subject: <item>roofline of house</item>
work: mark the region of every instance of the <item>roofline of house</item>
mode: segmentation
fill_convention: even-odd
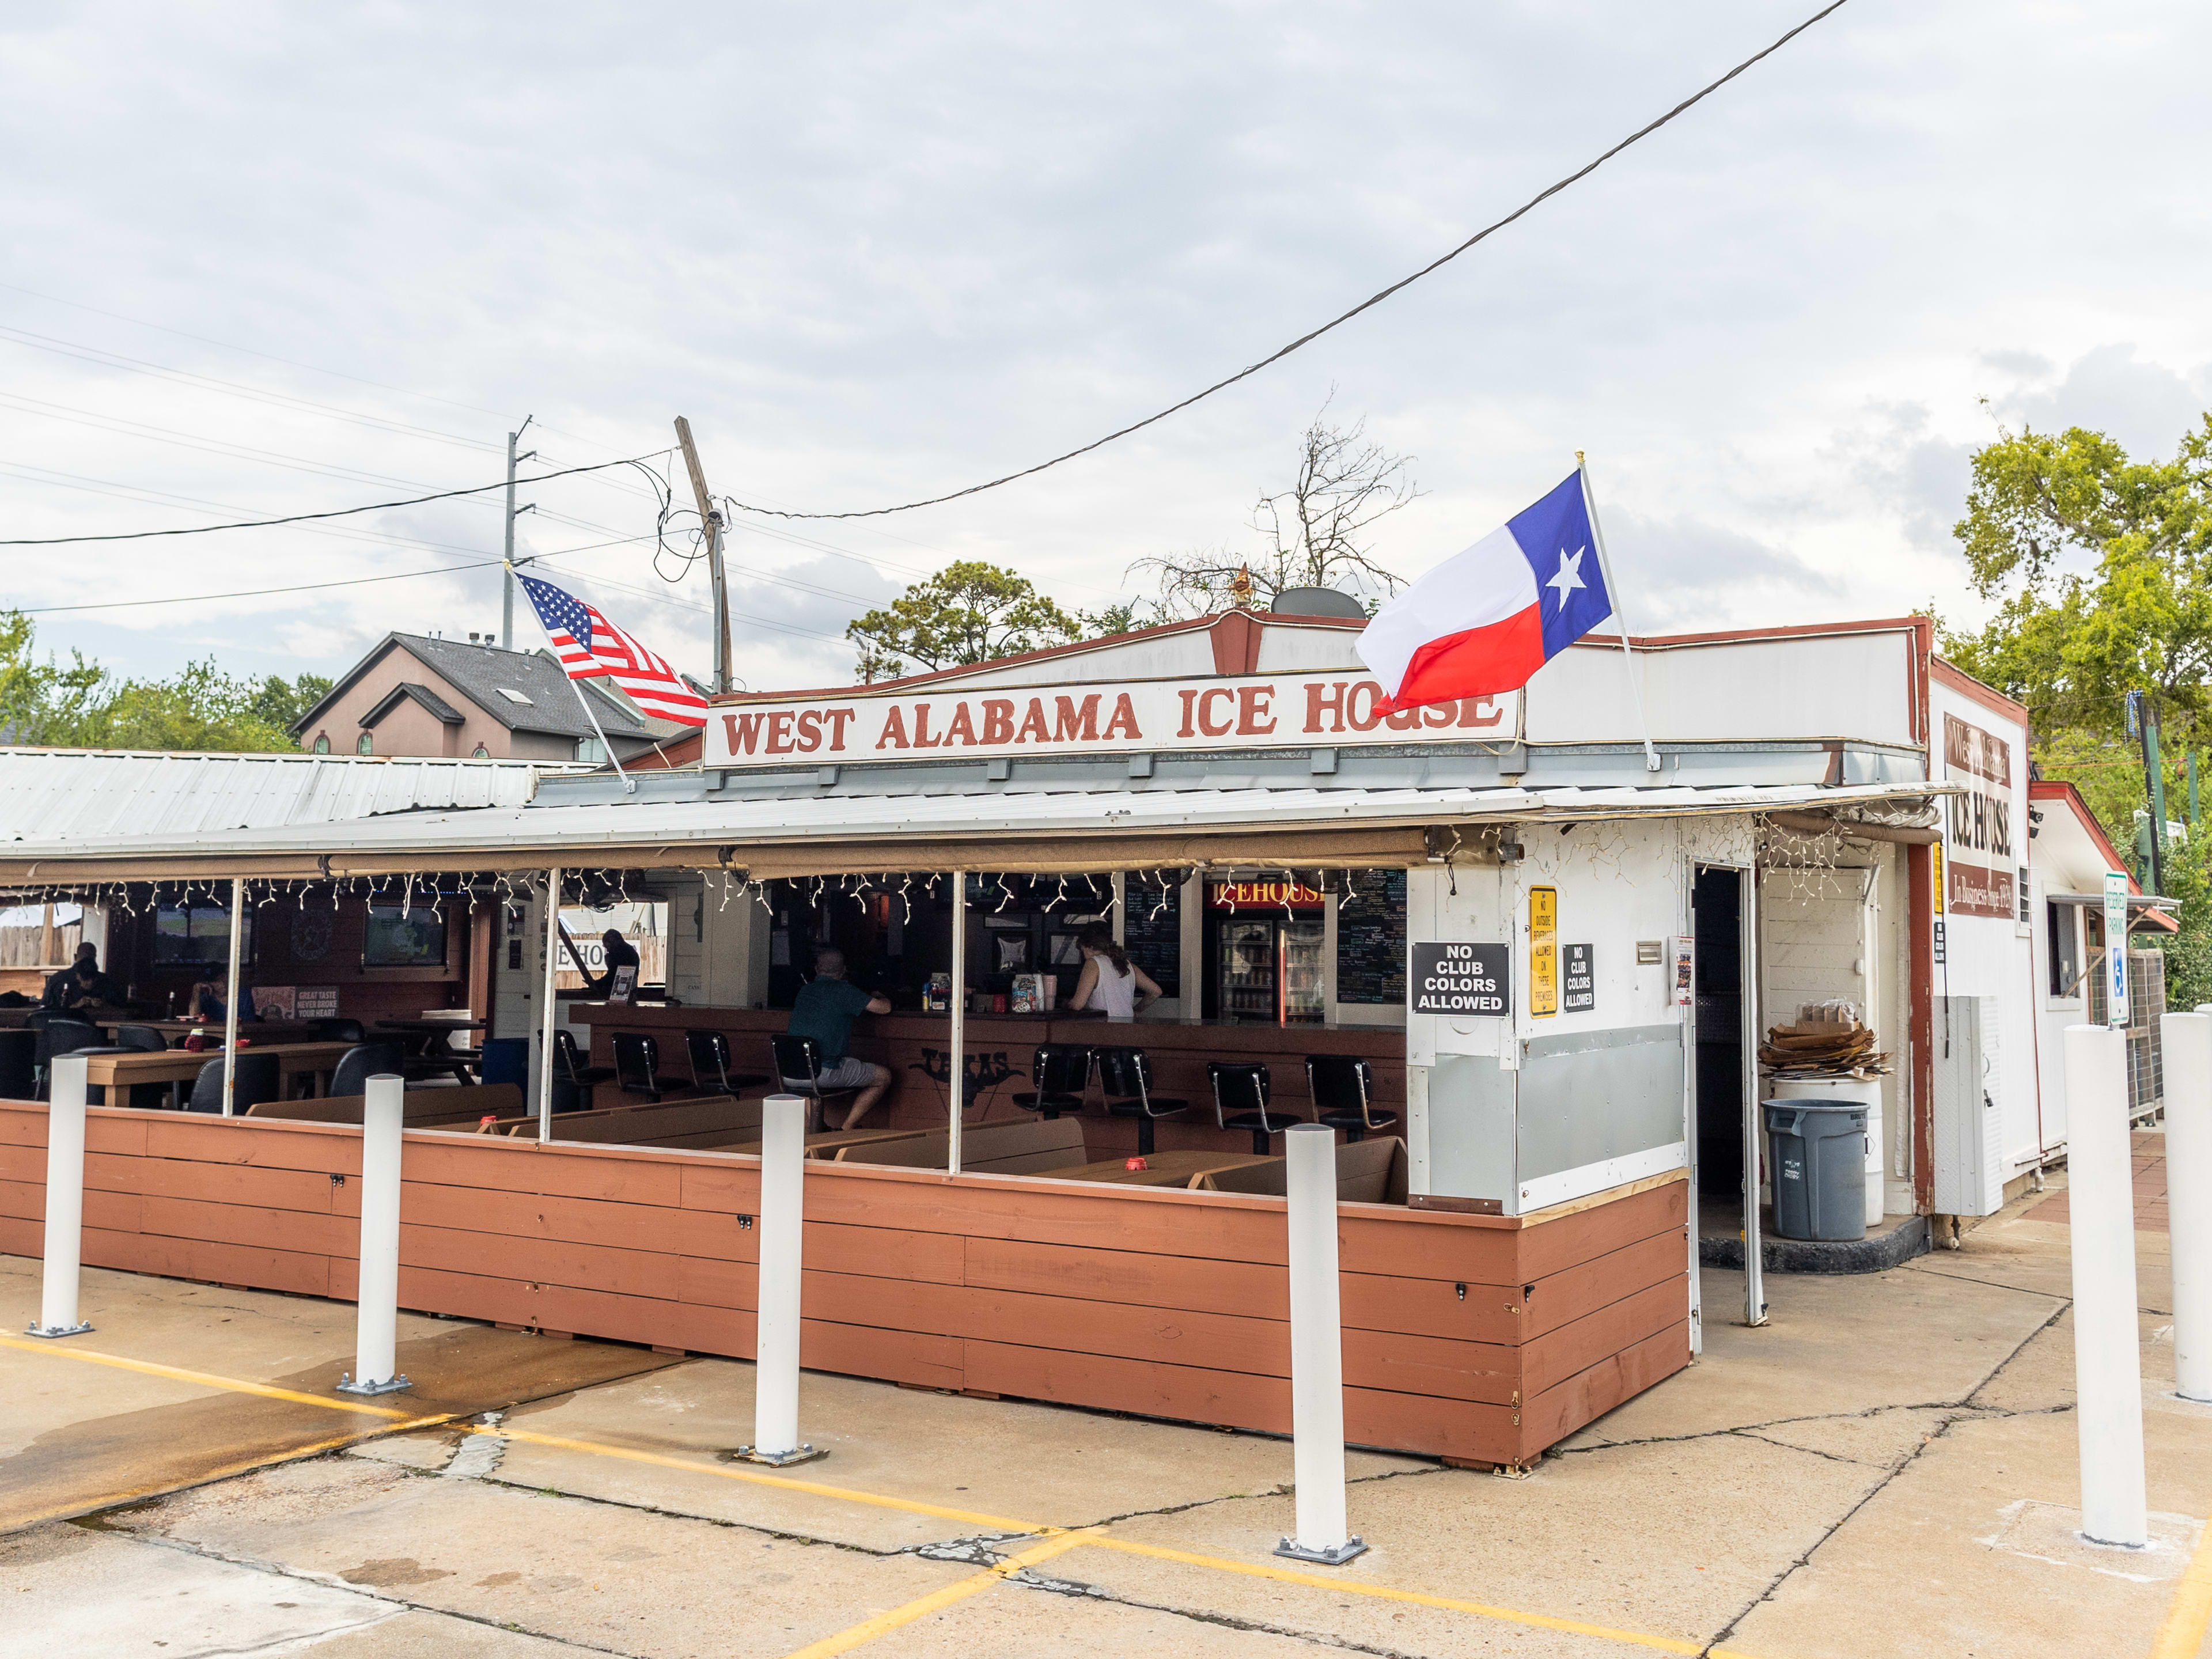
[[[2128,872],[2129,868],[2075,784],[2063,780],[2030,780],[2029,798],[2032,804],[2039,801],[2056,801],[2063,803],[2074,813],[2107,859],[2108,870]],[[2130,892],[2140,894],[2141,888],[2130,872]]]

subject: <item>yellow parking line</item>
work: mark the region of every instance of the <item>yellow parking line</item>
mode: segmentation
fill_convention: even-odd
[[[2208,1525],[2192,1559],[2185,1571],[2167,1616],[2154,1639],[2149,1659],[2197,1659],[2209,1628],[2212,1628],[2212,1525]]]
[[[998,1584],[1012,1574],[1090,1540],[1080,1532],[1063,1532],[965,1579],[872,1618],[794,1651],[787,1659],[831,1659]]]
[[[0,1346],[116,1368],[230,1392],[240,1392],[347,1412],[398,1419],[410,1417],[408,1411],[369,1404],[344,1397],[328,1397],[108,1354],[69,1344],[0,1335]]]
[[[1058,1534],[1066,1529],[1025,1521],[882,1495],[768,1473],[759,1468],[708,1462],[499,1426],[470,1425],[472,1431],[514,1441],[605,1456],[862,1504],[955,1521],[1020,1535]]]
[[[359,1430],[210,1468],[194,1471],[188,1480],[131,1488],[76,1502],[29,1516],[5,1517],[5,1525],[11,1530],[96,1512],[257,1470],[337,1450],[396,1432],[453,1423],[453,1414],[441,1414]]]
[[[1103,1535],[1080,1540],[1098,1547],[1241,1575],[1318,1588],[1335,1594],[1362,1596],[1472,1614],[1523,1626],[1587,1636],[1666,1653],[1694,1656],[1708,1652],[1705,1643],[1642,1633],[1498,1606],[1464,1601],[1343,1577],[1328,1577],[1285,1567],[1217,1558]],[[1712,1654],[1750,1659],[1731,1649],[1714,1649]]]
[[[1102,1528],[1079,1530],[777,1474],[762,1469],[677,1456],[509,1427],[461,1424],[470,1431],[520,1443],[657,1467],[880,1509],[925,1516],[1018,1535],[1042,1537],[1045,1541],[980,1574],[800,1650],[790,1659],[839,1654],[988,1588],[1021,1567],[1084,1545],[1358,1596],[1458,1612],[1530,1628],[1583,1635],[1656,1652],[1693,1656],[1709,1651],[1703,1644],[1272,1565],[1231,1560],[1112,1537]],[[456,1422],[459,1414],[410,1419],[404,1411],[321,1396],[41,1341],[0,1336],[0,1346],[107,1365],[208,1387],[398,1419],[376,1435]],[[2212,1607],[2212,1532],[2209,1532],[2167,1623],[2169,1633],[2193,1617],[2199,1637]],[[196,1476],[193,1484],[342,1446],[367,1437],[356,1434]],[[2193,1647],[2165,1645],[2179,1638],[2163,1632],[2153,1659],[2196,1659]],[[125,1493],[65,1510],[74,1515],[152,1493]],[[1714,1659],[1752,1659],[1739,1649],[1710,1649]]]

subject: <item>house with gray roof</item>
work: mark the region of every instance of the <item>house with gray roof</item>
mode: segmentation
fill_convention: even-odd
[[[487,636],[465,641],[394,632],[374,647],[291,729],[303,749],[313,753],[514,759],[543,762],[605,761],[600,731],[619,760],[653,753],[656,744],[690,734],[687,730],[645,715],[609,681],[572,682],[550,651],[502,650]],[[584,707],[586,698],[599,727],[596,732]]]

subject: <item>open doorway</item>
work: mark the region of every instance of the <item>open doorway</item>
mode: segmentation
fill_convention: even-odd
[[[1755,1158],[1756,1126],[1746,1119],[1753,1079],[1750,1041],[1756,1035],[1752,964],[1748,962],[1750,872],[1732,866],[1699,865],[1694,870],[1691,905],[1695,993],[1692,1027],[1698,1237],[1742,1239],[1747,1271],[1746,1323],[1759,1324],[1765,1314],[1758,1207],[1758,1170],[1746,1169]]]

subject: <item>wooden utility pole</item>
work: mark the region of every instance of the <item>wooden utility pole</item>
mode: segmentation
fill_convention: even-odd
[[[678,416],[674,422],[706,534],[716,632],[713,689],[718,695],[732,690],[732,644],[723,554],[723,520],[710,495],[687,418]]]

